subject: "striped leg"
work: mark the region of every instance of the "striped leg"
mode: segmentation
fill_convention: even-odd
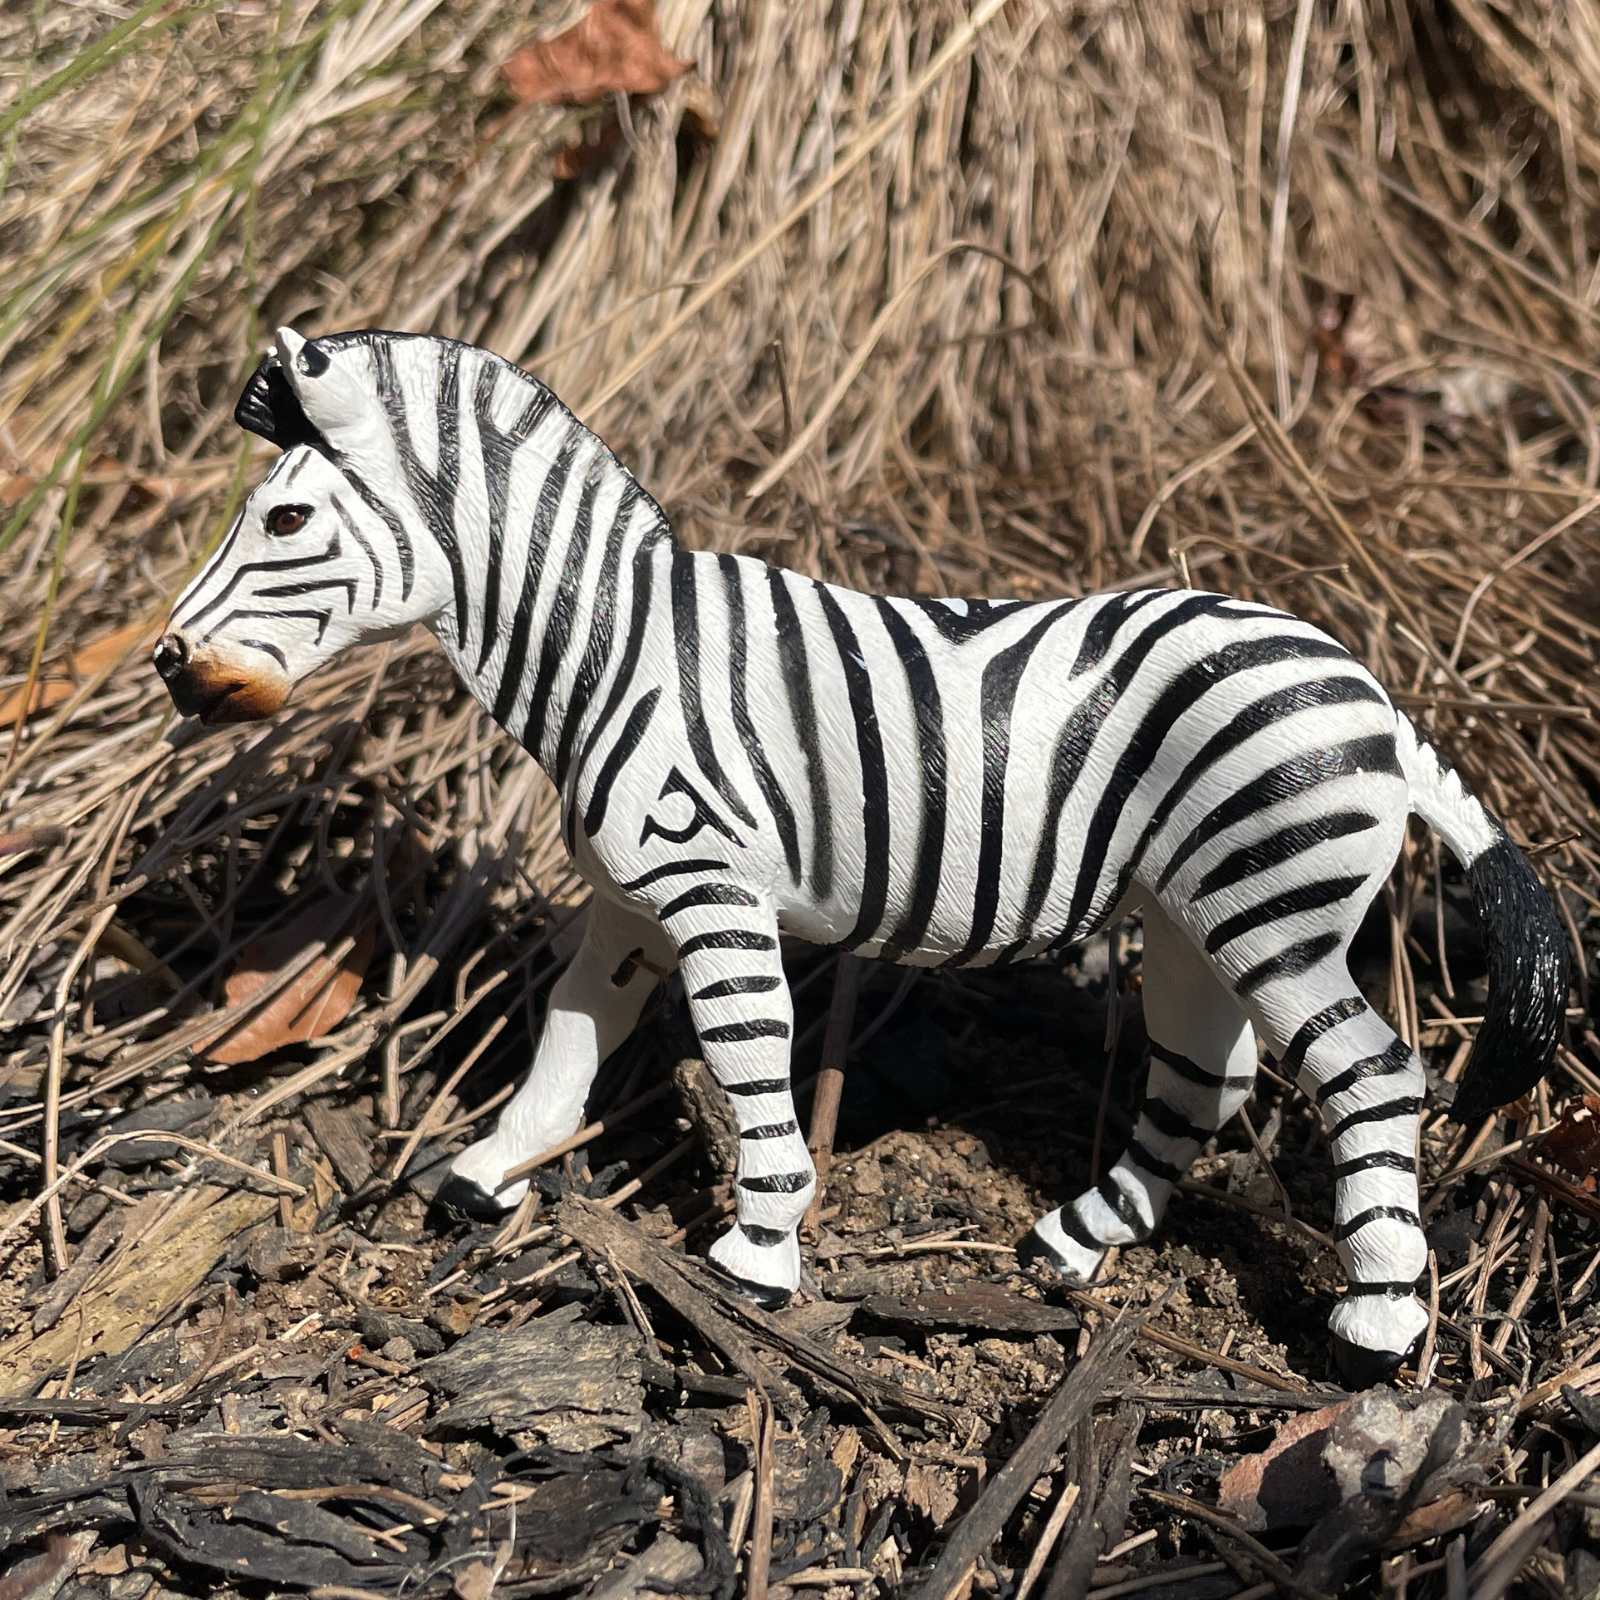
[[[741,1137],[736,1190],[736,1223],[710,1250],[711,1261],[767,1305],[781,1304],[800,1284],[800,1257],[796,1230],[815,1188],[813,1167],[798,1128],[790,1088],[791,1004],[779,953],[774,909],[741,887],[717,881],[692,888],[661,907],[660,917],[674,940],[690,1011],[709,1069],[730,1097]]]
[[[591,901],[581,946],[554,986],[528,1079],[506,1107],[492,1135],[468,1147],[453,1161],[450,1198],[475,1210],[514,1207],[528,1191],[526,1179],[501,1188],[504,1172],[568,1137],[580,1125],[588,1093],[600,1064],[628,1038],[657,982],[656,972],[672,967],[671,949],[653,917],[625,910],[597,896]]]
[[[1237,1111],[1252,1090],[1256,1064],[1254,1032],[1245,1011],[1191,941],[1152,900],[1144,914],[1144,1010],[1152,1054],[1144,1105],[1129,1147],[1097,1184],[1068,1205],[1039,1220],[1024,1247],[1027,1255],[1045,1254],[1060,1270],[1085,1279],[1095,1271],[1109,1246],[1133,1243],[1147,1238],[1162,1218],[1173,1187],[1207,1140]]]
[[[1419,1221],[1415,1150],[1426,1079],[1417,1057],[1355,991],[1341,957],[1317,970],[1322,984],[1285,995],[1286,983],[1257,998],[1264,1034],[1281,1057],[1283,1068],[1320,1106],[1335,1165],[1335,1242],[1349,1285],[1330,1318],[1335,1357],[1346,1382],[1356,1388],[1387,1380],[1424,1332],[1428,1314],[1413,1293],[1415,1280],[1426,1267],[1426,1242]]]

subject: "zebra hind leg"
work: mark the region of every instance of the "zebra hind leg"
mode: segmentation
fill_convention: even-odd
[[[1131,1141],[1112,1169],[1073,1202],[1040,1219],[1019,1246],[1019,1260],[1045,1259],[1066,1275],[1086,1281],[1099,1266],[1108,1248],[1143,1241],[1159,1225],[1173,1187],[1207,1140],[1238,1110],[1250,1093],[1256,1068],[1255,1035],[1247,1013],[1195,945],[1152,899],[1144,914],[1143,996],[1151,1056],[1145,1101]]]
[[[1361,997],[1340,958],[1322,963],[1316,987],[1276,984],[1257,998],[1264,1033],[1284,1069],[1319,1106],[1335,1166],[1335,1244],[1349,1284],[1329,1319],[1335,1361],[1348,1387],[1361,1388],[1388,1381],[1424,1333],[1429,1315],[1414,1293],[1416,1279],[1426,1267],[1427,1248],[1418,1213],[1416,1147],[1426,1080],[1419,1060]]]

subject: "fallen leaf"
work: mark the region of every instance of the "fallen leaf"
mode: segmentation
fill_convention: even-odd
[[[94,639],[72,656],[68,662],[44,669],[34,687],[28,710],[29,715],[54,708],[68,700],[80,684],[145,643],[153,643],[162,630],[160,621],[140,620]],[[20,687],[0,703],[0,726],[13,722],[22,708],[23,691]]]
[[[576,24],[550,39],[524,46],[513,54],[503,68],[508,85],[519,103],[584,105],[613,92],[647,94],[659,92],[694,64],[674,57],[663,46],[655,30],[654,0],[598,0]]]
[[[1600,1163],[1600,1097],[1584,1095],[1567,1101],[1557,1122],[1541,1139],[1537,1147],[1540,1154],[1557,1163],[1579,1180],[1583,1188],[1593,1192]]]
[[[1262,1532],[1284,1526],[1309,1526],[1340,1503],[1339,1486],[1322,1458],[1334,1422],[1348,1407],[1349,1401],[1322,1409],[1294,1416],[1281,1427],[1271,1444],[1259,1453],[1245,1456],[1223,1475],[1219,1485],[1218,1508],[1239,1517],[1247,1531]]]
[[[359,931],[352,946],[337,967],[322,953],[260,1011],[240,1024],[196,1043],[195,1050],[216,1062],[231,1065],[253,1061],[285,1045],[316,1039],[332,1031],[351,1009],[376,945],[376,923],[370,919]],[[310,943],[327,937],[349,910],[349,896],[321,896],[284,927],[245,946],[225,984],[226,1005],[231,1007],[257,993]]]

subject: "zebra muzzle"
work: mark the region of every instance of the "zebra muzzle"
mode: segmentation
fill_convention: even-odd
[[[151,660],[181,715],[195,716],[208,725],[254,721],[271,716],[284,704],[291,686],[288,676],[279,663],[263,651],[214,642],[195,648],[179,631],[170,630],[157,642]]]

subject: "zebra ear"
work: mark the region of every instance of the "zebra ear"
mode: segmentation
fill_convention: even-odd
[[[266,439],[284,451],[299,445],[310,445],[326,456],[330,454],[327,443],[309,420],[274,352],[263,360],[246,384],[234,411],[235,421],[244,429]]]

